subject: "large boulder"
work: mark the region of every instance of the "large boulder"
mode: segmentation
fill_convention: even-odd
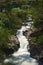
[[[40,36],[38,35],[43,35],[43,27],[42,29],[38,29],[36,30],[35,28],[35,30],[31,32],[30,36],[33,37]]]
[[[42,44],[40,45],[41,44],[36,44],[30,41],[29,46],[30,44],[30,51],[31,57],[36,58],[34,59],[40,60],[40,58],[43,58],[43,45]]]

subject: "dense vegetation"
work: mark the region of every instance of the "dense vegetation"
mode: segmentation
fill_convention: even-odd
[[[12,1],[9,0],[6,0],[4,3],[3,6],[1,5],[2,7],[0,9],[2,10],[0,11],[0,48],[3,47],[3,45],[6,46],[6,43],[8,45],[9,42],[11,41],[9,39],[11,35],[15,35],[17,29],[20,28],[22,24],[22,22],[26,22],[26,18],[28,14],[25,9],[22,8],[22,6],[23,4],[26,4],[25,0],[24,2],[21,2],[19,3],[19,1],[17,1],[15,2],[16,4],[13,5]],[[21,5],[19,6],[19,5]],[[15,6],[14,5],[15,5]],[[16,6],[17,5],[17,6]],[[21,6],[21,7],[20,7]]]
[[[38,0],[36,1],[34,6],[30,8],[30,12],[32,15],[34,28],[32,29],[36,29],[33,33],[32,38],[33,36],[33,41],[36,43],[43,44],[43,0],[39,1]]]

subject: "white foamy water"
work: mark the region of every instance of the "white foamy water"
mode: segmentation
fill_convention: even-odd
[[[18,65],[38,65],[37,61],[35,60],[37,59],[33,59],[31,56],[30,58],[30,52],[28,52],[27,47],[27,46],[29,43],[27,39],[23,34],[23,30],[24,31],[28,30],[31,26],[31,23],[27,23],[26,27],[25,25],[21,27],[22,28],[17,31],[17,36],[20,43],[20,47],[18,51],[12,54],[13,57],[8,59],[4,59],[6,60],[3,62],[7,63],[7,62]],[[29,49],[30,49],[30,48],[29,47]],[[33,50],[33,52],[34,52],[34,51]]]

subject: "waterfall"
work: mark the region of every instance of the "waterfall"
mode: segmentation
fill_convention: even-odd
[[[29,43],[27,39],[23,34],[23,31],[29,30],[29,29],[31,26],[31,22],[27,23],[24,24],[28,24],[26,26],[24,25],[19,29],[18,29],[16,34],[18,39],[20,43],[20,47],[18,51],[13,53],[12,56],[14,57],[7,59],[6,58],[4,62],[7,63],[7,62],[18,65],[38,65],[37,60],[32,58],[31,56],[30,58],[30,52],[28,52],[27,47],[28,44],[29,46]],[[30,49],[30,48],[29,47],[29,49]],[[34,52],[34,51],[33,50],[33,52]]]

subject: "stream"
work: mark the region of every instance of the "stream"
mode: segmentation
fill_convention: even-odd
[[[27,22],[29,23],[24,23],[27,25],[23,25],[20,29],[18,29],[16,34],[18,39],[20,43],[20,47],[18,51],[13,53],[11,58],[7,59],[4,60],[4,63],[8,63],[7,62],[17,65],[38,65],[38,64],[37,60],[33,58],[30,56],[30,52],[28,52],[28,49],[31,49],[29,48],[27,49],[28,44],[29,46],[29,41],[27,39],[23,34],[23,31],[29,30],[31,26],[31,22]],[[34,52],[34,51],[33,50],[33,52]]]

